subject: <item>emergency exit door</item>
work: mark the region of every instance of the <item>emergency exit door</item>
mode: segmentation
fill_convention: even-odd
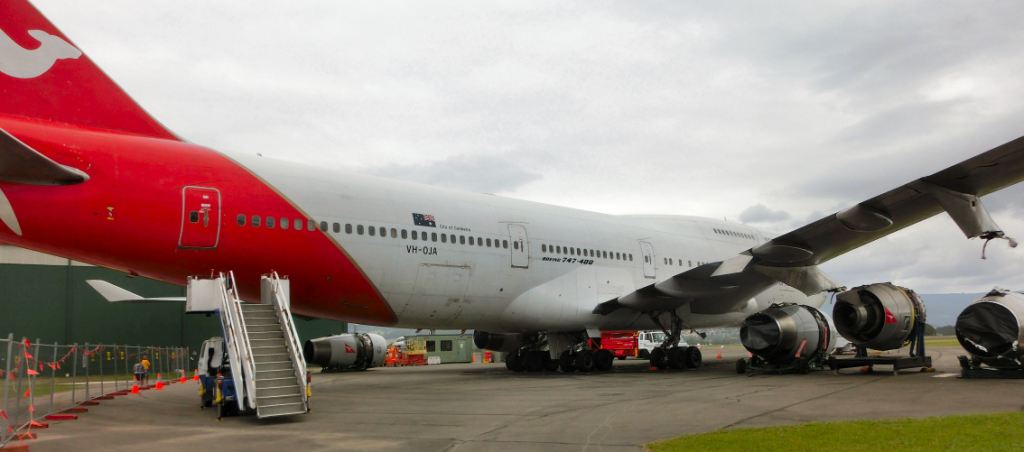
[[[178,247],[182,248],[213,249],[218,245],[220,226],[220,194],[217,189],[202,187],[189,186],[182,189],[182,221]]]
[[[643,241],[639,241],[643,262],[643,269],[644,277],[652,279],[656,277],[656,273],[654,261],[654,254],[653,247],[649,242]]]
[[[511,266],[515,268],[528,268],[529,260],[529,249],[527,233],[525,226],[520,224],[509,224],[509,230],[511,241],[510,252],[511,250]]]

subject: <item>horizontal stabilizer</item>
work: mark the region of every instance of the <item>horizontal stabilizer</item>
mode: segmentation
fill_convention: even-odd
[[[103,297],[107,301],[113,303],[131,302],[136,303],[163,302],[184,302],[186,297],[169,297],[147,298],[141,296],[103,280],[87,280],[86,282]]]
[[[0,182],[17,183],[35,185],[70,185],[84,182],[88,179],[88,175],[80,170],[57,163],[19,140],[0,128]]]

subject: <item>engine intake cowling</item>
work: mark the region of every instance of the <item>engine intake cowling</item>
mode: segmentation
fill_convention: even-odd
[[[477,348],[488,350],[508,353],[516,351],[523,345],[524,339],[523,335],[518,333],[490,333],[478,330],[474,332],[474,343]]]
[[[802,358],[827,357],[835,347],[835,339],[826,316],[818,310],[810,306],[794,304],[775,304],[765,310],[747,317],[744,321],[740,331],[741,342],[750,353],[773,365],[784,366]]]
[[[337,335],[307,340],[304,344],[303,349],[304,357],[307,363],[322,366],[326,371],[349,370],[362,370],[383,365],[386,356],[387,342],[383,336],[372,333],[346,333]]]
[[[856,287],[837,295],[833,312],[833,316],[838,332],[855,345],[878,350],[890,350],[900,348],[910,339],[915,327],[924,323],[926,318],[924,304],[914,291],[888,283],[878,283]]]
[[[956,323],[956,337],[964,349],[990,366],[1020,368],[1024,352],[1019,345],[1024,339],[1024,294],[995,289],[971,304],[958,316]]]

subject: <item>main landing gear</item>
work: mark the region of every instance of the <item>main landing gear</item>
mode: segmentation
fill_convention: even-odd
[[[566,350],[561,353],[559,360],[559,369],[566,373],[576,372],[607,371],[612,369],[614,359],[614,355],[611,351],[602,349],[592,349],[588,347],[577,350]]]
[[[541,336],[507,355],[505,360],[507,369],[517,372],[551,372],[559,370],[566,373],[580,372],[606,371],[611,370],[615,357],[611,351],[600,349],[599,341],[589,340],[585,333],[580,336],[572,338],[568,341],[572,344],[559,355],[557,359],[552,359],[549,351],[552,346],[558,347],[554,350],[567,346],[548,342],[545,337]]]
[[[679,346],[683,324],[682,320],[674,311],[670,311],[671,319],[671,326],[667,330],[663,325],[662,329],[666,335],[666,340],[650,353],[650,363],[652,367],[662,370],[667,368],[674,369],[695,369],[700,367],[702,363],[702,355],[699,348],[692,346]],[[660,326],[662,325],[656,314],[652,314],[652,319]]]

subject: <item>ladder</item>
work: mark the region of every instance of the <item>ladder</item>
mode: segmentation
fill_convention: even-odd
[[[193,312],[215,307],[221,321],[240,412],[254,410],[259,418],[294,415],[308,412],[306,369],[301,346],[290,310],[288,295],[288,280],[281,278],[275,273],[261,277],[261,303],[245,303],[238,297],[233,272],[210,279],[188,278],[187,306]]]

